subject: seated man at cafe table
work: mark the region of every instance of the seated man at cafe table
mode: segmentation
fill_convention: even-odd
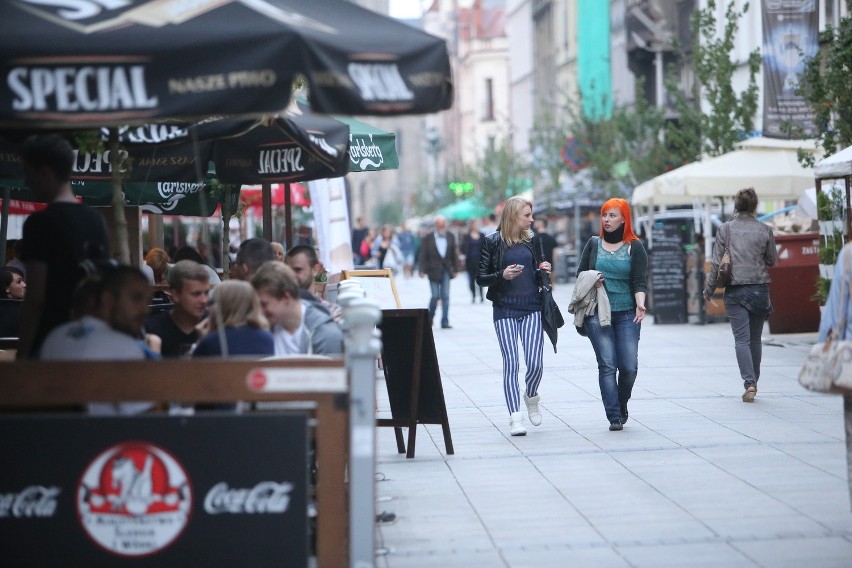
[[[210,290],[209,275],[203,266],[192,260],[181,260],[175,264],[169,272],[168,279],[171,290],[171,299],[174,305],[171,310],[148,317],[145,326],[147,332],[159,336],[162,341],[161,353],[164,358],[176,358],[189,354],[193,345],[198,341],[199,337],[196,327],[205,318]]]
[[[138,268],[127,266],[118,266],[108,270],[98,279],[84,280],[75,291],[73,302],[76,310],[84,310],[79,318],[54,328],[46,338],[39,353],[42,360],[142,360],[159,358],[152,346],[156,349],[156,337],[153,345],[149,345],[143,337],[143,324],[147,315],[152,293],[147,278]],[[90,414],[107,415],[128,415],[146,411],[154,405],[148,402],[121,402],[117,403],[90,403],[88,407]]]
[[[312,303],[332,316],[335,322],[339,324],[342,318],[343,311],[341,306],[327,301],[313,294],[312,287],[317,275],[322,268],[315,249],[308,245],[296,245],[287,251],[283,261],[294,271],[299,286],[302,299]]]
[[[343,334],[340,327],[329,314],[312,303],[301,299],[301,295],[295,274],[286,264],[273,260],[262,265],[252,279],[251,283],[257,292],[264,315],[270,323],[275,345],[275,356],[289,355],[312,354],[335,356],[343,354]]]
[[[242,280],[250,282],[253,276],[262,264],[269,261],[275,260],[275,253],[272,244],[265,239],[259,238],[251,238],[242,242],[239,247],[234,264],[232,265],[230,274],[231,278]]]

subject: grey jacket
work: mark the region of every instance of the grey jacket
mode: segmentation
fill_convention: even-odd
[[[307,304],[304,314],[304,325],[307,332],[307,344],[303,346],[305,354],[333,355],[343,355],[343,335],[341,327],[335,322],[330,314],[325,310],[311,302],[302,301]]]
[[[343,354],[343,335],[342,330],[329,313],[312,302],[305,300],[300,300],[303,307],[303,332],[299,338],[298,352],[290,351],[293,347],[283,339],[285,332],[280,325],[276,325],[272,332],[275,342],[275,356],[292,356],[300,354],[338,356]]]
[[[711,294],[716,287],[719,267],[725,248],[729,249],[731,260],[732,285],[757,284],[765,284],[771,282],[767,268],[774,265],[776,261],[776,248],[772,229],[767,225],[757,220],[753,215],[740,213],[732,220],[722,225],[717,232],[710,269],[705,281],[705,290]]]

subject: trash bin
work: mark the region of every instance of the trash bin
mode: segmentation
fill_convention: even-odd
[[[774,310],[768,320],[770,334],[814,332],[819,331],[820,311],[818,303],[811,298],[816,291],[816,284],[819,273],[819,235],[815,233],[798,234],[775,236],[777,259],[775,266],[768,268],[771,281],[769,285],[770,297]]]

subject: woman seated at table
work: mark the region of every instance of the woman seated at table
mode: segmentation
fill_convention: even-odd
[[[7,266],[0,268],[0,312],[0,337],[17,337],[20,318],[20,312],[26,289],[26,284],[24,280],[22,271],[16,267]]]
[[[274,355],[273,337],[268,331],[268,323],[262,315],[258,298],[253,288],[247,281],[229,280],[217,285],[209,317],[210,329],[207,335],[201,339],[193,353],[193,357],[220,356],[265,356]],[[223,342],[226,350],[223,354],[222,346]]]

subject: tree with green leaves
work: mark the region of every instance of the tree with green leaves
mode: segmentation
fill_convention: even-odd
[[[820,43],[824,46],[816,55],[806,61],[805,69],[800,79],[798,93],[811,105],[818,130],[817,136],[818,142],[828,156],[852,144],[852,74],[850,74],[850,62],[852,62],[852,17],[846,17],[841,19],[838,27],[828,26],[820,36]],[[809,166],[813,165],[814,159],[813,155],[800,155],[800,160]],[[847,6],[852,10],[852,2],[847,2]]]
[[[494,139],[478,157],[473,165],[467,165],[462,168],[462,177],[466,180],[473,180],[474,186],[473,195],[479,197],[484,204],[490,207],[495,206],[509,197],[528,189],[529,166],[521,155],[515,152],[512,146],[511,137],[507,134]]]
[[[724,26],[720,31],[716,16],[716,0],[708,0],[706,7],[695,11],[690,19],[693,41],[690,53],[682,52],[681,57],[691,61],[697,82],[691,92],[685,93],[679,88],[671,68],[666,83],[667,92],[673,97],[679,116],[678,124],[669,124],[666,130],[667,147],[686,163],[700,159],[703,155],[716,156],[733,150],[736,143],[747,137],[753,131],[759,93],[756,79],[761,63],[759,48],[750,52],[747,59],[748,83],[743,93],[737,93],[733,86],[733,76],[738,66],[732,55],[740,19],[749,11],[749,3],[745,1],[740,12],[734,2],[729,0],[725,14]],[[708,108],[702,109],[699,102],[703,98]]]

